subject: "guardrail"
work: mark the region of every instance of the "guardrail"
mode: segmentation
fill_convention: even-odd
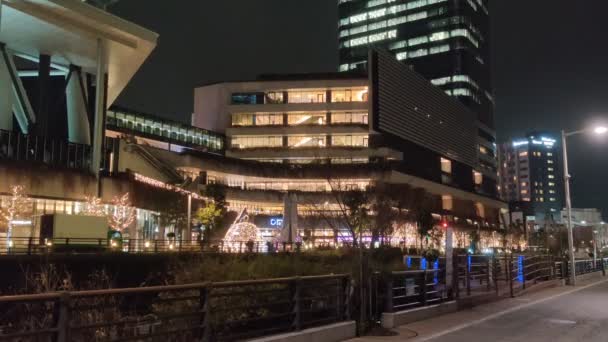
[[[578,276],[592,273],[601,272],[605,273],[608,266],[608,258],[598,258],[595,260],[591,259],[577,260],[575,262],[575,274]],[[564,278],[568,278],[570,276],[571,262],[564,263],[566,262],[562,263]]]
[[[0,340],[21,341],[55,341],[59,342],[108,340],[115,341],[143,340],[164,341],[231,341],[303,329],[348,320],[350,315],[350,275],[345,275],[318,276],[166,286],[54,293],[0,297]]]
[[[445,269],[432,269],[430,270],[420,270],[393,272],[389,274],[385,282],[385,301],[384,312],[390,312],[401,311],[417,307],[440,303],[448,298],[445,286]]]
[[[53,139],[43,136],[38,136],[26,134],[19,132],[0,130],[0,160],[4,159],[22,161],[38,162],[50,165],[76,169],[88,169],[91,162],[91,146],[72,143],[65,141]]]
[[[483,290],[487,291],[491,290],[492,279],[491,262],[491,256],[485,255],[459,255],[454,257],[455,290],[457,298],[461,296],[462,291],[466,291],[466,295],[470,296],[473,290]]]
[[[153,239],[130,239],[126,238],[121,240],[116,239],[74,238],[61,238],[43,239],[31,237],[14,237],[10,239],[4,237],[0,239],[0,254],[19,255],[76,253],[86,254],[105,253],[128,253],[132,254],[169,253],[187,252],[192,253],[232,253],[236,254],[249,253],[295,252],[303,249],[301,243],[270,242],[256,241],[234,241],[228,242],[223,240],[206,242],[202,241],[189,241],[174,239],[157,240]]]

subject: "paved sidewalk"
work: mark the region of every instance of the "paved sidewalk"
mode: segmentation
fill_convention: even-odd
[[[355,342],[403,341],[464,342],[480,341],[504,342],[523,341],[528,342],[589,341],[608,342],[608,278],[597,277],[591,280],[581,281],[576,288],[566,286],[548,289],[516,298],[511,298],[499,301],[431,319],[414,323],[393,329],[399,335],[387,337],[364,337],[351,340]]]

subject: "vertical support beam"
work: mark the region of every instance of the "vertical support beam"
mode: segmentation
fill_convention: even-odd
[[[2,54],[2,61],[5,65],[9,81],[12,85],[12,102],[13,104],[12,109],[20,126],[22,133],[27,134],[29,131],[29,126],[36,123],[36,117],[17,71],[12,54],[7,51],[6,46],[0,43],[0,47]]]
[[[448,225],[446,233],[446,274],[445,278],[446,286],[446,290],[449,298],[452,298],[453,294],[453,261],[453,229],[452,225]]]
[[[12,131],[13,127],[13,95],[14,97],[11,77],[8,68],[7,64],[5,63],[4,58],[0,58],[0,98],[3,101],[0,101],[0,129],[8,131]]]
[[[187,202],[187,212],[186,237],[186,242],[190,243],[192,240],[192,228],[191,230],[192,224],[192,195],[188,193]]]
[[[106,110],[105,105],[106,79],[105,75],[106,71],[106,52],[105,43],[102,38],[97,38],[97,60],[96,83],[95,109],[93,144],[93,154],[92,158],[91,171],[97,178],[96,196],[101,196],[100,171],[100,167],[103,141],[102,141],[105,124],[104,119]]]
[[[38,83],[38,98],[37,109],[38,121],[36,127],[36,134],[47,137],[50,129],[49,125],[50,121],[50,93],[49,95],[50,87],[51,57],[49,55],[39,54]]]

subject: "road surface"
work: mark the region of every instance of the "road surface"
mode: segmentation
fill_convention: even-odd
[[[600,283],[582,285],[576,288],[562,287],[548,290],[522,297],[503,301],[405,326],[395,329],[400,335],[389,337],[369,337],[358,339],[359,342],[402,341],[457,342],[487,341],[492,342],[608,342],[608,282],[604,281]]]

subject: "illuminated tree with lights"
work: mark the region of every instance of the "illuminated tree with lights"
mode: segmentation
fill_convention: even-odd
[[[82,213],[83,215],[94,216],[104,216],[106,215],[103,204],[102,203],[100,197],[91,196],[90,197],[86,197],[86,202],[83,209]]]
[[[223,213],[223,209],[217,206],[215,202],[210,202],[204,207],[199,209],[196,213],[196,217],[200,223],[204,226],[204,240],[206,241],[210,238],[210,234],[217,228],[219,218],[221,218]]]
[[[108,217],[110,227],[116,231],[121,232],[129,227],[134,221],[136,217],[136,210],[131,204],[129,198],[129,193],[125,193],[125,194],[119,197],[118,196],[113,199],[112,203],[114,206],[114,210],[112,214]]]
[[[255,224],[247,222],[242,222],[234,225],[229,229],[224,239],[225,243],[238,243],[250,241],[260,241],[259,229]]]
[[[11,239],[13,227],[13,221],[21,216],[27,212],[30,201],[24,191],[24,187],[20,185],[15,186],[11,187],[11,196],[6,207],[1,209],[1,216],[8,222],[7,239],[7,244],[10,248],[11,244]]]

